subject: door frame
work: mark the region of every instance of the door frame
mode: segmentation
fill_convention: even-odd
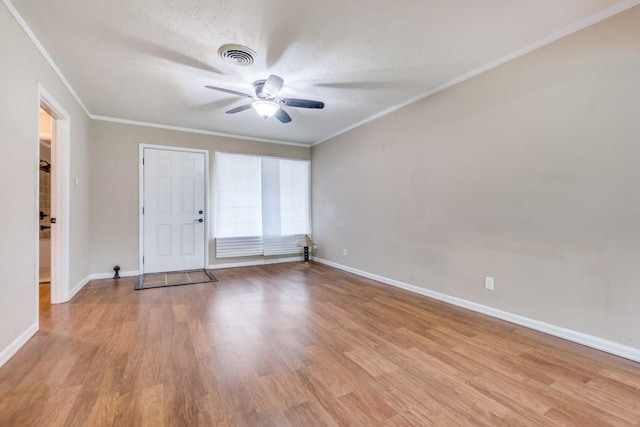
[[[208,268],[209,260],[209,235],[210,231],[209,224],[210,212],[209,199],[209,150],[196,149],[174,146],[139,143],[139,186],[138,190],[139,198],[138,216],[139,220],[139,251],[138,270],[139,274],[144,274],[144,265],[143,261],[144,251],[144,218],[143,214],[144,196],[144,169],[143,160],[145,148],[154,149],[204,154],[204,160],[205,164],[204,173],[204,195],[205,215],[204,232],[205,236],[204,243],[204,263],[203,268]]]
[[[42,85],[38,82],[37,91],[37,106],[36,111],[37,121],[35,172],[36,185],[35,198],[35,206],[39,206],[40,187],[39,183],[40,145],[40,107],[53,117],[51,161],[52,166],[51,179],[51,216],[55,215],[57,222],[51,229],[51,304],[58,304],[69,301],[70,228],[70,115]],[[36,262],[35,269],[35,290],[36,304],[35,309],[36,323],[39,324],[39,232],[36,232],[35,245]],[[39,217],[35,211],[35,230],[39,229]]]

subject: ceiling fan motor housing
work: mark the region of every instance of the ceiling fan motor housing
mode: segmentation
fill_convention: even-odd
[[[280,76],[274,75],[270,75],[267,79],[263,79],[254,81],[253,85],[255,96],[250,94],[226,88],[207,85],[207,88],[227,93],[234,95],[253,99],[253,102],[226,111],[226,114],[235,114],[252,108],[264,119],[274,116],[282,123],[288,123],[292,121],[291,117],[281,106],[300,108],[320,109],[324,108],[324,103],[320,101],[315,101],[306,99],[284,98],[278,97],[284,85],[284,81]]]

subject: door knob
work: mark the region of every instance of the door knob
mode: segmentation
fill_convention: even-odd
[[[196,222],[202,223],[203,221],[203,219],[201,218],[193,221]]]
[[[201,210],[200,209],[198,213],[200,214],[203,214],[203,211]]]

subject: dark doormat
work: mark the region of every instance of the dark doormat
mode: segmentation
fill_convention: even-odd
[[[202,283],[216,282],[218,281],[208,269],[198,269],[196,270],[180,271],[172,272],[152,273],[139,275],[136,283],[135,290],[140,290],[175,286],[188,285]]]

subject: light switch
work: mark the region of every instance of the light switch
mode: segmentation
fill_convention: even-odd
[[[80,178],[76,177],[74,179],[74,187],[79,187],[79,179]]]
[[[494,290],[494,279],[491,277],[486,277],[485,280],[485,289],[490,290]]]

